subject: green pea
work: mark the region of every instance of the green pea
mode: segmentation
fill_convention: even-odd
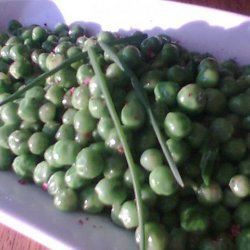
[[[35,86],[25,92],[25,98],[35,99],[39,101],[42,101],[44,98],[45,91],[43,87],[41,86]]]
[[[9,68],[9,72],[12,77],[16,79],[21,79],[29,77],[32,73],[32,66],[29,61],[23,58],[13,62],[10,66]]]
[[[155,56],[160,50],[162,46],[162,41],[159,37],[155,36],[153,36],[145,39],[141,42],[140,47],[142,54],[146,57],[151,58],[155,57]]]
[[[32,33],[32,38],[33,40],[38,42],[41,43],[46,40],[47,36],[48,36],[47,31],[43,28],[39,26],[37,26],[33,28]]]
[[[74,137],[75,142],[76,142],[82,146],[80,147],[84,147],[88,146],[89,143],[92,139],[92,135],[90,134],[86,134],[78,132],[75,133],[75,139]]]
[[[214,137],[214,139],[220,142],[221,143],[228,141],[232,136],[234,131],[234,128],[230,121],[224,118],[216,118],[212,123],[210,129],[211,132]]]
[[[243,198],[249,195],[250,191],[250,182],[249,178],[243,175],[234,175],[230,180],[229,185],[231,189],[232,192],[237,196],[241,198]]]
[[[233,192],[229,189],[225,189],[224,193],[224,197],[223,202],[225,205],[226,206],[230,208],[234,208],[238,207],[241,201],[241,198],[239,197]]]
[[[140,65],[142,58],[140,50],[135,46],[131,45],[128,45],[124,47],[121,52],[121,56],[122,60],[126,63],[133,69],[137,68]]]
[[[173,139],[168,139],[166,143],[168,147],[172,157],[173,157],[173,159],[177,165],[181,164],[188,160],[190,156],[190,150],[186,142],[184,141],[177,140]]]
[[[196,205],[197,206],[189,206],[184,209],[183,210],[180,215],[180,222],[181,226],[185,231],[190,232],[203,232],[207,230],[209,222],[208,218],[204,212],[200,207]]]
[[[56,140],[74,140],[75,136],[75,131],[73,125],[63,124],[62,124],[57,131],[55,135]]]
[[[36,100],[29,98],[25,98],[20,101],[17,113],[20,118],[25,121],[33,123],[37,122],[39,119],[39,115],[38,111],[40,106],[40,103]]]
[[[95,98],[91,97],[89,100],[88,107],[90,113],[94,118],[99,119],[103,117],[108,117],[109,115],[109,113],[106,104],[104,100],[100,98]]]
[[[120,203],[124,202],[127,196],[127,192],[124,186],[122,186],[122,182],[119,179],[115,178],[110,179],[104,178],[100,180],[95,187],[95,190],[98,196],[98,199],[105,205],[111,205],[115,203]]]
[[[6,43],[9,38],[9,35],[7,33],[3,32],[1,32],[0,35],[0,45],[2,46]]]
[[[54,158],[53,152],[54,146],[55,145],[52,145],[48,147],[44,153],[44,158],[46,162],[47,162],[50,167],[55,168],[61,168],[62,166],[58,164],[57,163],[55,159]]]
[[[100,175],[102,172],[105,166],[105,162],[104,164],[103,158],[99,153],[99,152],[88,147],[87,148],[83,148],[79,153],[76,158],[76,170],[78,174],[79,175],[84,178],[88,179],[92,179]]]
[[[201,87],[207,88],[214,87],[218,85],[219,77],[219,72],[215,69],[209,68],[207,68],[200,71],[199,72],[197,76],[196,81]]]
[[[144,227],[145,227],[145,235],[146,249],[150,250],[151,249],[158,250],[167,249],[168,241],[168,234],[163,225],[156,223],[146,223]],[[137,244],[140,244],[140,240],[141,242],[139,231],[139,227],[136,229],[135,236]]]
[[[125,127],[132,129],[136,129],[142,127],[145,121],[146,117],[146,115],[143,106],[137,101],[133,101],[126,103],[121,112],[121,120]]]
[[[91,66],[87,64],[84,64],[80,66],[77,71],[76,75],[77,81],[79,85],[87,85],[90,81],[94,74],[93,70]]]
[[[209,238],[202,239],[202,240],[199,245],[199,250],[234,250],[235,248],[231,240],[227,237],[223,235],[215,239],[207,239]]]
[[[86,179],[83,178],[77,174],[75,165],[73,165],[66,171],[65,176],[65,182],[68,187],[72,189],[78,189],[84,187],[88,185],[90,181]]]
[[[41,132],[37,132],[33,134],[32,134],[28,141],[28,144],[30,152],[36,155],[42,155],[47,148],[50,144],[50,142],[48,137],[45,133]]]
[[[181,88],[181,89],[178,93],[177,97],[177,101],[180,107],[185,111],[189,113],[199,113],[203,111],[205,107],[206,103],[206,92],[200,87],[196,84],[189,84],[185,86]]]
[[[215,183],[211,183],[207,186],[203,184],[198,190],[197,193],[199,202],[203,204],[203,205],[210,206],[216,204],[220,202],[222,198],[222,191],[218,183],[213,182]]]
[[[218,89],[212,88],[207,88],[205,91],[207,97],[206,106],[205,108],[207,112],[217,115],[217,114],[221,114],[224,110],[226,106],[226,98],[224,94],[220,91]]]
[[[208,135],[208,131],[207,128],[200,123],[194,122],[192,128],[191,132],[187,138],[188,143],[195,149],[199,149],[201,147]]]
[[[244,229],[239,233],[239,234],[236,239],[236,243],[237,247],[238,250],[249,250],[250,248],[250,229],[248,228]]]
[[[55,77],[54,75],[55,81],[58,85],[59,86],[63,88],[70,88],[74,86],[76,86],[77,82],[76,77],[76,73],[74,69],[69,67],[70,68],[65,68],[55,73]]]
[[[1,117],[2,121],[6,124],[19,124],[21,120],[19,116],[17,115],[18,105],[19,104],[12,102],[10,102],[6,104],[2,107],[1,113]]]
[[[24,154],[29,153],[28,141],[31,135],[31,133],[27,130],[17,130],[10,134],[10,135],[8,138],[8,143],[11,150],[15,155],[20,155]]]
[[[167,72],[167,77],[169,81],[171,81],[179,83],[181,85],[182,85],[194,82],[193,81],[193,77],[192,73],[187,67],[178,65],[173,65],[175,66],[170,67]]]
[[[69,188],[65,188],[67,189],[60,190],[54,197],[54,204],[56,208],[62,211],[73,211],[77,209],[78,205],[78,197],[75,191]]]
[[[23,154],[21,155],[16,157],[13,162],[12,165],[14,171],[17,175],[21,177],[30,179],[33,177],[33,173],[34,169],[37,164],[38,160],[36,156],[29,154]]]
[[[68,108],[64,113],[62,117],[62,120],[63,124],[68,125],[73,125],[74,119],[75,113],[76,115],[77,110],[72,108]]]
[[[151,188],[155,193],[159,195],[163,195],[167,196],[173,194],[177,189],[177,184],[173,176],[171,171],[170,171],[169,167],[162,165],[154,168],[154,170],[150,173],[149,178],[149,183]]]
[[[67,51],[73,44],[72,43],[72,42],[69,41],[70,38],[66,37],[68,38],[64,39],[61,37],[59,40],[59,41],[58,45],[54,48],[54,52],[60,54],[64,54],[66,57]]]
[[[75,40],[79,37],[84,35],[85,31],[83,27],[82,27],[78,24],[74,24],[70,26],[68,33],[70,37],[74,40]]]
[[[103,203],[99,200],[98,195],[95,190],[94,187],[95,186],[90,186],[81,191],[80,195],[80,200],[81,208],[88,213],[92,213],[94,214],[102,212],[102,211],[104,208],[104,207]]]
[[[220,164],[219,168],[218,168],[215,176],[215,180],[219,182],[219,184],[224,186],[229,184],[230,179],[235,175],[236,175],[237,171],[236,167],[234,165],[225,162],[225,163]]]
[[[35,168],[33,174],[33,179],[36,184],[40,186],[44,184],[45,183],[47,183],[50,177],[55,171],[54,169],[50,167],[46,161],[41,161],[43,162],[38,163]]]
[[[166,117],[164,121],[164,126],[166,134],[171,138],[176,139],[181,139],[189,135],[192,129],[192,124],[190,119],[184,113],[178,112],[169,112]]]
[[[157,196],[155,192],[153,192],[153,191],[148,184],[144,184],[141,188],[141,198],[144,204],[148,207],[152,207],[156,204],[157,198]]]
[[[156,102],[164,103],[168,106],[175,106],[176,102],[177,94],[180,88],[179,84],[174,82],[168,81],[164,82],[158,82],[155,87],[154,89],[154,93]]]
[[[75,141],[67,139],[63,139],[65,140],[60,140],[57,142],[56,143],[53,148],[53,158],[54,158],[56,163],[60,166],[71,165],[75,162],[76,157],[80,151],[81,148],[80,145],[75,142]]]
[[[41,107],[40,105],[39,112],[39,117],[42,122],[46,123],[54,120],[56,113],[56,107],[53,103],[49,102],[44,103]]]
[[[141,153],[147,149],[155,147],[157,144],[157,139],[155,134],[152,128],[150,127],[144,127],[142,132],[138,131],[138,132],[135,139],[136,140],[137,150]]]
[[[111,214],[111,219],[113,223],[121,227],[123,226],[122,222],[119,217],[119,215],[121,208],[122,205],[118,203],[116,203],[112,205]]]
[[[248,215],[249,215],[250,207],[250,203],[246,201],[242,203],[236,209],[234,213],[234,219],[237,224],[242,227],[249,227],[250,225],[250,219]]]
[[[67,188],[64,178],[65,173],[62,171],[58,171],[54,173],[50,176],[50,177],[48,181],[48,189],[47,189],[49,194],[53,196],[54,196],[60,192],[61,191]]]
[[[0,147],[0,170],[10,170],[12,162],[14,158],[14,156],[11,151],[2,147]]]
[[[162,165],[163,161],[163,157],[162,153],[159,149],[153,148],[152,148],[144,151],[140,158],[140,162],[141,164],[146,170],[151,171],[156,167]]]
[[[62,103],[65,108],[71,108],[72,106],[72,101],[71,103],[72,99],[72,95],[74,88],[71,89],[67,90],[69,91],[66,91],[62,99]]]
[[[136,166],[135,171],[137,177],[138,175],[138,180],[140,184],[144,183],[146,181],[147,177],[147,175],[143,168],[139,166]],[[123,177],[125,185],[130,188],[132,189],[133,187],[133,180],[130,169],[128,167],[124,174],[124,177]]]
[[[58,66],[65,60],[65,56],[61,54],[56,54],[51,52],[46,58],[46,68],[49,70],[51,70]],[[61,74],[62,76],[62,73]]]
[[[106,71],[105,76],[106,74],[107,81],[111,83],[112,84],[119,86],[126,86],[126,85],[128,81],[127,75],[122,71],[116,63],[112,63],[107,67]]]
[[[36,132],[41,130],[41,124],[38,122],[32,122],[26,121],[22,121],[22,123],[20,125],[20,129],[32,131],[30,132]]]
[[[149,91],[153,91],[157,84],[158,83],[164,81],[164,77],[165,79],[163,72],[159,70],[152,70],[147,72],[141,76],[140,81],[142,85],[145,89]]]
[[[98,42],[103,42],[108,43],[113,41],[114,39],[115,41],[115,37],[114,33],[107,31],[103,31],[99,32],[99,33],[97,37]]]
[[[100,136],[103,140],[106,140],[107,139],[109,134],[112,128],[113,130],[114,126],[112,119],[108,117],[101,117],[101,118],[98,123],[97,126],[97,131]]]
[[[126,167],[127,167],[126,162],[124,158],[118,155],[114,154],[112,155],[106,159],[106,162],[105,167],[103,173],[105,178],[109,179],[113,178],[117,178],[122,177],[125,171]]]
[[[119,214],[118,217],[121,221],[124,227],[128,229],[136,228],[138,225],[138,216],[135,202],[133,201],[125,201],[127,202],[123,203]]]
[[[240,174],[247,176],[250,176],[250,158],[247,158],[243,160],[239,163],[239,170]]]
[[[28,47],[22,44],[15,44],[17,45],[13,45],[10,50],[9,53],[10,58],[14,61],[19,60],[25,58],[27,59],[29,55],[29,51]]]
[[[52,103],[57,106],[60,106],[62,103],[63,97],[65,93],[63,89],[62,87],[61,89],[61,87],[57,85],[54,85],[50,87],[47,91],[45,95],[45,98]]]
[[[93,76],[90,81],[88,86],[89,88],[90,95],[94,97],[101,97],[102,93],[102,92],[97,81],[97,77],[95,76]]]
[[[198,70],[201,71],[209,68],[210,69],[218,69],[219,66],[217,61],[214,57],[208,56],[210,57],[205,57],[205,58],[201,60],[198,66]]]
[[[56,25],[54,31],[55,35],[60,36],[58,37],[65,36],[68,34],[69,28],[65,23],[59,23],[57,24]]]
[[[50,121],[50,122],[45,123],[42,129],[42,133],[43,132],[47,135],[53,137],[54,137],[56,133],[60,126],[60,123],[54,121]]]
[[[228,106],[231,112],[232,112],[239,115],[245,116],[250,115],[250,100],[249,95],[248,95],[244,93],[233,97],[229,100]]]
[[[86,85],[82,85],[76,88],[75,88],[73,93],[71,102],[73,107],[78,110],[82,110],[87,108],[88,106],[89,99],[90,95],[88,87]]]
[[[96,121],[91,115],[87,109],[83,110],[77,111],[74,117],[74,127],[76,131],[82,133],[86,134],[92,132],[96,127]]]
[[[231,138],[227,143],[223,144],[222,150],[222,154],[226,157],[226,159],[230,160],[234,162],[237,162],[243,159],[246,152],[246,144],[244,140],[240,138]]]
[[[9,149],[10,148],[8,142],[8,138],[12,132],[14,132],[17,128],[18,126],[15,124],[9,124],[7,125],[1,126],[0,129],[0,147],[2,147],[6,149]]]

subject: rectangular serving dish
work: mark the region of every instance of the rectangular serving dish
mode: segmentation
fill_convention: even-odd
[[[126,1],[108,0],[103,1],[99,0],[83,1],[73,0],[69,1],[57,0],[53,1],[45,0],[0,0],[0,30],[6,30],[7,24],[10,19],[17,19],[25,25],[36,24],[52,27],[59,22],[64,22],[68,24],[75,22],[82,23],[87,29],[93,33],[103,30],[117,31],[123,34],[129,34],[136,30],[146,31],[150,34],[166,33],[190,50],[202,52],[208,52],[214,55],[220,60],[233,58],[241,64],[250,64],[250,21],[249,17],[207,8],[173,2],[153,0]],[[31,184],[21,186],[17,177],[13,173],[0,172],[0,222],[39,242],[51,249],[118,250],[137,249],[134,239],[134,233],[114,226],[108,218],[80,213],[69,214],[58,212],[53,206],[52,198],[39,188]]]

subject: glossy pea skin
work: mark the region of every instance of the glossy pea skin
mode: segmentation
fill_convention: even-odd
[[[190,232],[201,232],[205,231],[208,227],[208,222],[209,224],[208,218],[204,213],[202,209],[198,206],[189,206],[182,210],[182,211],[180,215],[180,220],[181,226],[185,231]]]
[[[63,42],[63,38],[61,37],[58,44],[54,49],[55,54],[56,53],[63,54],[66,56],[67,52],[68,49],[73,45],[69,40],[67,37]]]
[[[190,156],[190,149],[187,143],[184,141],[172,139],[168,139],[166,143],[168,147],[172,157],[173,157],[173,159],[177,165],[181,164],[188,160]]]
[[[93,76],[90,81],[88,86],[89,88],[90,95],[93,97],[101,97],[102,93],[102,92],[97,81],[97,77],[95,76]]]
[[[78,205],[78,198],[77,193],[73,190],[69,188],[65,188],[65,189],[59,191],[54,197],[54,204],[57,209],[61,211],[73,211],[77,209]]]
[[[13,45],[10,49],[9,55],[10,57],[13,61],[18,60],[25,58],[28,58],[29,54],[29,50],[28,47],[22,44],[15,44],[17,45]]]
[[[97,124],[97,131],[100,136],[103,140],[106,140],[109,134],[110,130],[114,128],[114,125],[112,119],[108,117],[101,117],[101,118]]]
[[[47,31],[43,28],[39,26],[37,26],[33,28],[32,33],[32,38],[33,40],[38,42],[41,43],[46,40],[47,36],[48,36]]]
[[[139,166],[136,166],[135,169],[136,176],[138,176],[138,180],[140,184],[142,184],[146,181],[147,177],[147,175],[143,168]],[[133,187],[133,181],[130,169],[128,167],[126,171],[125,171],[123,179],[124,179],[124,183],[127,187],[132,189]]]
[[[122,182],[118,178],[106,179],[108,178],[103,178],[96,184],[95,189],[96,192],[100,201],[105,205],[111,205],[115,203],[120,203],[124,202],[127,196],[127,192],[124,186],[122,186]]]
[[[213,114],[218,115],[216,114],[221,114],[224,110],[226,106],[226,98],[224,94],[220,91],[218,89],[212,88],[208,88],[205,90],[207,98],[205,110],[210,113]]]
[[[83,110],[88,108],[88,106],[90,95],[89,90],[87,85],[82,85],[74,89],[72,96],[71,102],[73,107],[78,110]]]
[[[121,57],[123,61],[129,65],[132,69],[136,69],[140,64],[142,59],[140,50],[135,46],[131,45],[128,45],[124,47],[121,52]]]
[[[127,103],[126,103],[121,112],[121,120],[125,127],[129,128],[130,129],[137,129],[143,126],[144,122],[145,122],[146,116],[143,106],[137,101],[131,101]]]
[[[39,116],[38,112],[40,104],[38,101],[30,98],[25,98],[21,100],[19,104],[18,110],[17,112],[19,117],[23,120],[29,122],[36,122],[39,120]]]
[[[163,157],[162,153],[159,149],[153,148],[149,149],[148,149],[143,152],[140,158],[140,162],[141,164],[146,170],[151,171],[156,167],[160,165],[162,165],[163,161]]]
[[[63,88],[70,88],[74,86],[76,86],[77,82],[76,77],[76,73],[74,69],[69,67],[70,68],[65,68],[55,73],[55,77],[54,75],[55,81],[58,85],[59,86]]]
[[[32,132],[36,132],[41,130],[42,126],[41,127],[41,123],[37,122],[39,121],[35,122],[22,121],[20,125],[20,129],[29,130]]]
[[[9,170],[11,167],[12,162],[14,158],[14,156],[11,151],[2,147],[0,147],[0,170]]]
[[[33,179],[36,184],[40,186],[44,184],[45,183],[47,183],[50,177],[55,171],[54,169],[50,167],[46,161],[41,161],[43,162],[38,163],[34,169],[33,175]]]
[[[78,189],[87,186],[89,184],[89,180],[83,178],[77,174],[75,165],[73,164],[65,173],[65,182],[68,187],[72,189]]]
[[[156,102],[164,103],[168,106],[172,106],[171,107],[175,106],[176,102],[176,98],[179,90],[180,88],[179,84],[174,82],[168,81],[164,81],[166,82],[158,82],[155,87],[154,89],[154,93]]]
[[[42,155],[46,149],[47,149],[50,144],[50,141],[48,137],[45,133],[41,132],[37,132],[33,134],[32,134],[28,141],[28,144],[30,152],[36,155]]]
[[[59,86],[58,85],[54,85],[50,87],[47,91],[45,95],[45,98],[52,103],[57,106],[60,106],[62,103],[63,97],[65,93],[63,89]]]
[[[16,157],[13,162],[12,165],[14,172],[19,176],[23,178],[25,178],[32,179],[35,166],[37,165],[38,159],[36,156],[29,154],[23,154],[21,155]]]
[[[34,99],[38,101],[42,101],[44,98],[45,91],[43,87],[41,86],[35,86],[25,92],[25,98]]]
[[[48,181],[48,193],[53,196],[54,196],[60,192],[61,191],[67,188],[64,178],[65,174],[64,171],[58,171],[54,173],[50,176],[50,177]]]
[[[73,125],[66,124],[62,124],[58,129],[55,135],[56,140],[74,140],[75,136],[75,131]]]
[[[144,184],[141,188],[141,198],[143,203],[148,207],[153,207],[156,203],[157,199],[157,195],[153,191],[148,184]]]
[[[197,76],[196,81],[200,86],[204,88],[215,87],[218,85],[219,78],[219,74],[217,70],[215,69],[209,68],[204,69],[200,70]]]
[[[13,102],[9,102],[2,107],[1,112],[1,120],[6,124],[19,124],[21,120],[19,116],[17,115],[18,105],[18,104]]]
[[[185,112],[190,113],[199,113],[203,111],[205,107],[206,103],[206,92],[200,87],[196,84],[188,84],[181,88],[179,92],[178,91],[177,100],[178,104]]]
[[[153,37],[149,37],[143,40],[140,45],[140,49],[143,55],[148,58],[153,58],[160,50],[162,45],[162,41],[159,37],[155,36],[151,36]]]
[[[240,138],[232,138],[224,144],[223,145],[222,149],[222,153],[226,159],[227,159],[233,162],[238,162],[243,159],[246,152],[246,144],[244,140]]]
[[[237,249],[240,250],[250,250],[250,229],[248,228],[246,228],[242,230],[237,237],[236,240]]]
[[[63,124],[68,125],[73,125],[75,113],[77,112],[77,110],[73,108],[68,108],[64,113],[62,117],[62,120]]]
[[[102,212],[103,208],[104,210],[104,206],[103,204],[99,199],[94,187],[95,186],[89,186],[87,187],[81,191],[79,195],[80,203],[81,208],[88,213],[90,213],[94,214]]]
[[[188,136],[192,129],[192,125],[191,121],[188,116],[183,113],[179,112],[169,112],[166,117],[164,121],[164,126],[166,134],[171,138],[176,139],[181,139],[186,137],[187,136]]]
[[[76,76],[78,84],[81,85],[88,84],[93,76],[94,74],[93,70],[91,66],[87,64],[84,64],[80,66],[77,71]]]
[[[211,125],[210,130],[215,139],[216,140],[221,143],[228,141],[232,136],[234,132],[234,128],[232,124],[229,120],[225,119],[226,118],[219,117],[219,118],[214,119]]]
[[[117,178],[122,177],[124,173],[127,166],[125,159],[121,156],[116,154],[114,154],[112,155],[106,159],[106,162],[105,167],[103,173],[105,178],[109,179],[113,178]]]
[[[56,107],[53,103],[49,102],[44,103],[41,107],[40,105],[39,112],[39,117],[41,121],[45,123],[48,122],[53,121],[56,115]]]
[[[24,59],[20,59],[20,60],[15,61],[10,65],[9,70],[10,75],[14,78],[18,80],[19,79],[21,79],[29,77],[32,73],[32,66],[28,60]]]
[[[8,140],[9,135],[17,129],[17,125],[13,124],[8,124],[10,125],[5,125],[0,127],[0,146],[4,148],[9,149]]]
[[[92,135],[90,134],[85,134],[78,132],[76,132],[75,135],[74,139],[76,143],[80,144],[82,146],[80,147],[84,147],[88,146],[89,143],[92,139]]]
[[[167,77],[168,81],[171,81],[179,83],[181,85],[182,85],[194,82],[193,81],[193,77],[191,72],[187,67],[178,65],[173,65],[175,66],[170,67],[167,72]]]
[[[46,60],[46,67],[48,70],[52,70],[53,69],[59,65],[65,60],[65,56],[61,54],[56,54],[51,52],[47,57]]]
[[[73,140],[63,139],[65,140],[59,140],[53,147],[53,158],[54,158],[56,163],[61,166],[70,165],[72,165],[75,161],[75,159],[81,148],[79,144],[78,144]]]
[[[15,155],[20,155],[29,153],[29,150],[28,141],[31,135],[31,132],[27,130],[17,130],[10,134],[10,135],[8,138],[8,143],[11,150]]]
[[[151,188],[155,193],[159,195],[163,195],[167,196],[173,194],[177,189],[177,184],[170,170],[167,166],[161,165],[162,166],[155,167],[153,171],[150,173],[149,178],[149,183]]]
[[[165,80],[165,77],[162,71],[158,70],[152,70],[145,73],[141,76],[140,81],[142,85],[145,89],[149,91],[153,91],[156,86],[158,82],[161,82]]]
[[[190,145],[195,149],[199,149],[199,148],[204,142],[208,135],[208,129],[200,123],[196,122],[194,122],[192,128],[192,129],[188,137],[187,136],[187,140],[189,144]]]
[[[222,198],[222,191],[218,183],[213,182],[215,183],[210,183],[208,186],[204,185],[203,185],[199,188],[197,193],[199,202],[206,206],[210,206],[216,204],[220,202]]]
[[[46,162],[47,162],[50,167],[55,168],[62,168],[62,166],[58,164],[54,158],[53,152],[54,146],[55,145],[52,145],[48,147],[44,153],[44,158]]]
[[[149,250],[158,250],[167,249],[168,241],[169,237],[167,232],[163,225],[156,223],[146,223],[144,227],[145,227],[145,233],[146,249]],[[139,226],[136,230],[135,235],[135,237],[137,244],[140,244],[141,238],[140,240],[139,228]]]
[[[102,157],[99,153],[98,151],[94,150],[89,147],[85,147],[87,148],[83,148],[79,153],[76,158],[76,170],[78,174],[79,175],[84,178],[88,179],[92,179],[98,176],[102,173],[104,166],[104,161]]]
[[[104,100],[100,98],[95,98],[91,97],[89,100],[88,107],[90,113],[94,118],[99,119],[103,117],[107,117],[109,116],[109,112],[106,105],[105,100]]]
[[[243,175],[235,175],[230,179],[229,186],[231,190],[237,197],[244,198],[248,196],[249,196],[250,192],[250,182],[249,178]]]
[[[56,133],[59,127],[60,127],[60,123],[54,121],[50,121],[50,122],[45,123],[42,129],[42,133],[43,131],[46,135],[51,136],[53,137]]]

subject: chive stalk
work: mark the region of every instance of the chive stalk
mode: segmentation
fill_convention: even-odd
[[[135,171],[136,167],[134,162],[130,148],[126,139],[126,136],[123,129],[117,113],[115,109],[114,104],[107,85],[106,80],[98,62],[97,55],[93,48],[88,48],[88,53],[91,64],[97,77],[98,83],[100,87],[102,92],[108,109],[110,114],[113,121],[123,147],[126,159],[131,173],[133,185],[135,197],[137,209],[139,226],[140,234],[140,249],[143,250],[145,249],[145,242],[144,225],[143,206],[141,197],[141,193],[139,181]]]
[[[151,108],[145,92],[138,79],[131,69],[120,59],[112,48],[107,44],[103,42],[99,42],[100,46],[120,68],[123,71],[130,77],[132,86],[135,90],[137,95],[144,107],[147,113],[157,138],[160,145],[167,161],[172,172],[178,184],[182,187],[184,187],[184,184],[177,167],[166,144],[159,127],[156,121],[155,117]]]

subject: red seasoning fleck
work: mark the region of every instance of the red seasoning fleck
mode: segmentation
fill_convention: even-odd
[[[189,93],[188,96],[191,97],[192,95],[192,93]]]
[[[81,226],[82,225],[84,224],[84,221],[81,219],[79,219],[78,222]]]
[[[29,182],[25,179],[20,179],[18,180],[19,184],[24,185],[25,185]]]
[[[119,146],[118,145],[117,150],[119,154],[124,154],[124,150],[123,146]]]
[[[48,187],[48,183],[43,183],[42,185],[42,189],[43,191],[47,191]]]
[[[91,77],[87,77],[83,80],[83,84],[88,85],[91,79]]]
[[[73,95],[75,88],[76,87],[72,87],[69,91],[71,96]]]

